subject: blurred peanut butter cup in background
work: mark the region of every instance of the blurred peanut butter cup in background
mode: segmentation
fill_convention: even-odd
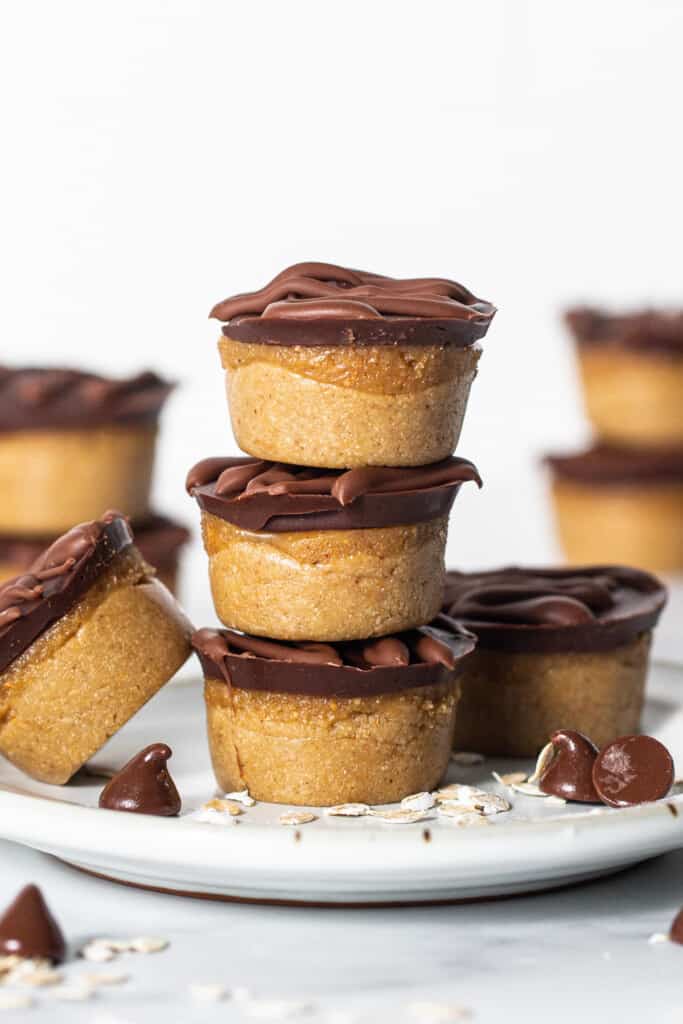
[[[599,444],[586,451],[565,455],[549,455],[545,460],[551,475],[552,497],[559,539],[567,561],[576,564],[606,561],[634,565],[653,572],[675,572],[683,569],[683,447],[636,449]]]
[[[588,735],[600,747],[618,736],[638,730],[643,702],[652,633],[666,602],[666,589],[655,577],[638,570],[619,566],[599,565],[570,569],[510,568],[478,573],[447,572],[444,613],[477,636],[477,649],[465,663],[461,677],[462,695],[455,729],[455,748],[495,755],[534,756],[558,728]]]
[[[567,311],[565,319],[575,341],[587,412],[597,436],[606,443],[634,447],[683,446],[683,310],[648,310],[619,314],[588,307],[580,307]]]
[[[150,514],[149,500],[159,413],[173,386],[150,371],[119,380],[75,370],[1,367],[0,378],[0,534],[43,537],[57,535],[77,522],[96,518],[104,508],[120,508],[132,519],[144,519]]]

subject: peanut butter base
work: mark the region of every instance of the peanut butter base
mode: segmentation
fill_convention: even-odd
[[[605,441],[638,446],[683,444],[683,359],[619,349],[602,350],[599,346],[580,346],[579,361],[587,411],[597,434]]]
[[[669,484],[597,485],[593,487],[564,480],[553,483],[553,495],[558,533],[567,560],[573,564],[616,564],[631,565],[654,572],[668,572],[683,569],[683,485]]]
[[[359,639],[402,631],[429,622],[440,610],[443,592],[444,558],[447,524],[446,517],[416,525],[359,530],[267,534],[245,531],[209,513],[202,512],[202,534],[209,561],[209,575],[216,614],[225,626],[253,634],[287,640],[329,641]]]
[[[0,434],[0,532],[27,536],[60,534],[78,522],[99,517],[107,509],[118,509],[132,518],[143,519],[147,516],[157,428],[137,426],[58,431],[40,430]]]
[[[321,349],[303,346],[283,346],[248,344],[222,337],[219,343],[234,434],[241,449],[259,458],[317,467],[342,468],[370,465],[411,466],[428,464],[449,456],[456,448],[481,349],[476,345],[465,348],[428,346],[370,347]]]
[[[226,792],[247,788],[255,799],[278,803],[324,806],[347,802],[386,803],[396,801],[411,793],[433,789],[445,774],[449,757],[459,690],[458,681],[369,698],[325,698],[231,689],[224,681],[208,678],[205,687],[209,740],[214,770],[220,788]]]
[[[477,751],[488,755],[529,757],[536,756],[554,730],[560,728],[581,731],[601,747],[616,737],[638,731],[643,702],[651,637],[649,632],[612,651],[595,653],[509,653],[478,648],[467,660],[461,677],[462,695],[458,711],[454,742],[456,749]]]
[[[63,785],[92,755],[173,676],[189,656],[189,623],[163,586],[148,575],[149,569],[133,547],[118,555],[111,566],[74,608],[47,630],[0,676],[0,752],[16,766],[39,781]]]

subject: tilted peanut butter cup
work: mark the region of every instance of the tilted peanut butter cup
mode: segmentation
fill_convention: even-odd
[[[683,445],[683,310],[646,310],[617,314],[583,306],[566,312],[566,321],[575,341],[586,406],[596,433],[602,440],[613,444],[643,448]]]
[[[237,295],[217,304],[210,315],[224,323],[219,346],[234,434],[241,449],[259,458],[309,466],[343,468],[369,465],[414,466],[436,462],[455,451],[480,353],[478,341],[485,335],[496,309],[454,281],[437,278],[398,279],[323,263],[309,262],[288,267],[261,290]]]
[[[227,627],[278,639],[328,641],[362,639],[408,629],[429,621],[440,611],[443,589],[444,556],[449,510],[463,481],[481,482],[475,466],[466,460],[452,457],[422,468],[364,468],[347,471],[314,469],[267,462],[251,458],[205,459],[189,472],[186,487],[201,508],[204,545],[208,555],[211,586],[217,616]]]
[[[165,587],[157,581],[135,547],[126,518],[110,512],[101,519],[80,524],[63,535],[38,557],[28,572],[0,585],[0,753],[34,778],[50,783],[63,784],[181,667],[189,653],[190,624]]]
[[[600,560],[633,565],[655,572],[674,572],[683,569],[683,446],[642,449],[599,444],[583,452],[565,455],[551,455],[546,458],[552,477],[552,496],[559,539],[569,562],[579,564]]]

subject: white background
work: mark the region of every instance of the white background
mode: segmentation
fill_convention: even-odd
[[[250,2],[24,0],[3,6],[0,36],[0,91],[3,98],[0,171],[2,361],[79,364],[117,374],[152,366],[182,384],[165,414],[156,486],[157,507],[197,525],[196,511],[182,489],[185,471],[199,457],[233,451],[216,348],[217,326],[205,319],[212,303],[232,292],[258,287],[290,261],[328,259],[395,275],[452,275],[501,308],[488,336],[459,451],[477,462],[486,481],[483,493],[466,486],[456,502],[449,544],[449,562],[467,567],[555,557],[539,455],[551,448],[580,445],[586,437],[568,343],[557,316],[564,304],[580,298],[626,304],[681,301],[681,55],[683,4],[674,0],[534,0],[424,1]],[[183,595],[197,623],[211,615],[204,566],[197,543]]]

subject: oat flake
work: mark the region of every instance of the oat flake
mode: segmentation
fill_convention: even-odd
[[[401,808],[410,810],[423,811],[427,811],[434,807],[436,801],[433,795],[428,792],[422,792],[405,797],[401,801]]]
[[[325,814],[328,816],[356,817],[365,816],[370,813],[370,808],[367,804],[361,803],[349,803],[332,806],[325,809]]]
[[[256,804],[256,800],[250,796],[248,789],[224,794],[224,799],[234,801],[246,807],[251,807]]]
[[[519,783],[511,785],[512,790],[526,796],[544,798],[548,798],[550,794],[544,793],[535,782],[527,781],[528,782]]]
[[[480,788],[469,785],[456,783],[448,785],[434,792],[433,795],[437,802],[456,802],[470,804],[474,803],[477,798],[482,798],[488,796],[487,792]]]
[[[527,774],[520,771],[501,774],[493,770],[492,775],[495,780],[506,787],[510,787],[527,781]]]
[[[546,768],[554,756],[554,747],[551,741],[542,748],[538,755],[534,771],[528,780],[531,783],[537,783]]]
[[[291,825],[297,826],[312,822],[317,820],[317,816],[311,812],[299,811],[289,811],[281,814],[278,819],[279,824],[284,826]]]
[[[429,812],[421,810],[402,809],[392,809],[382,810],[372,809],[370,813],[373,816],[384,822],[394,824],[410,824],[428,819],[433,816]]]
[[[440,804],[438,811],[439,817],[443,817],[448,819],[455,825],[464,827],[477,826],[488,826],[489,822],[486,816],[478,812],[453,803]]]

